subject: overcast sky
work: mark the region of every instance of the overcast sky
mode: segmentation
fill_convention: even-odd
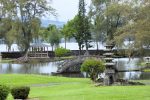
[[[58,14],[58,19],[54,19],[52,20],[57,20],[66,22],[71,19],[77,14],[78,10],[78,4],[79,0],[52,0],[52,7],[56,9]],[[86,5],[87,9],[90,4],[90,1],[92,0],[85,0],[85,1],[87,5],[87,7]]]

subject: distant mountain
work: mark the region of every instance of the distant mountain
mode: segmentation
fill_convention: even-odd
[[[53,24],[57,26],[58,27],[63,27],[63,26],[65,23],[66,22],[56,21],[43,19],[41,20],[42,24],[41,26],[43,27],[47,27],[49,24]]]

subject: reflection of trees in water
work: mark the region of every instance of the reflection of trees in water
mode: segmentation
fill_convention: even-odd
[[[140,66],[143,61],[144,63],[144,58],[139,58],[135,63],[137,67],[137,68],[141,68],[143,66]]]
[[[0,62],[0,73],[3,73],[1,72],[2,70],[2,64]]]
[[[41,66],[35,66],[35,64],[23,64],[18,71],[20,72],[18,73],[23,73],[28,74],[26,73],[31,74],[31,73],[34,74],[39,73],[39,67]]]
[[[41,71],[45,70],[49,70],[49,72],[51,72],[51,68],[53,67],[57,67],[57,62],[49,62],[45,63],[31,63],[17,64],[10,64],[12,63],[4,64],[0,64],[0,73],[18,73],[33,74],[41,74]]]
[[[119,59],[119,57],[116,61],[117,64],[117,68],[120,70],[126,70],[135,69],[139,69],[140,68],[139,63],[140,63],[144,60],[141,58],[132,58],[129,63],[129,59],[127,58],[123,58]]]
[[[141,72],[129,72],[125,75],[128,77],[126,78],[130,80],[139,79],[140,78]]]
[[[119,72],[121,73],[117,73],[119,74],[119,78],[121,78],[131,80],[136,79],[140,79],[141,73],[142,72]]]
[[[140,79],[150,79],[150,72],[143,72],[140,77]]]
[[[124,78],[125,74],[124,72],[119,72],[118,74],[117,72],[118,77],[122,79]]]
[[[118,70],[126,70],[135,69],[139,69],[140,67],[136,64],[142,61],[142,59],[134,58],[130,60],[130,63],[128,58],[123,58],[115,60],[117,61],[117,66]],[[139,79],[140,78],[141,72],[121,72],[119,73],[118,74],[119,78],[132,79]]]
[[[118,59],[116,62],[116,66],[118,70],[125,70],[126,69],[125,65],[125,61],[121,60]]]
[[[28,74],[26,73],[31,74],[41,74],[41,68],[45,69],[43,68],[47,67],[51,68],[52,66],[56,66],[56,63],[26,63],[28,64],[23,64],[18,71],[20,72],[18,73],[24,73]],[[48,65],[51,64],[50,66]],[[49,70],[50,70],[50,69],[49,68]]]
[[[12,65],[11,63],[8,63],[6,68],[6,72],[4,73],[12,73],[13,70]]]

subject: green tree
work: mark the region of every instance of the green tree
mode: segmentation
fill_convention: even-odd
[[[118,28],[123,26],[126,25],[126,24],[130,19],[129,15],[132,10],[131,11],[131,7],[130,4],[122,2],[117,1],[113,2],[115,1],[101,0],[92,0],[92,4],[90,12],[90,15],[91,17],[94,22],[94,28],[95,26],[94,32],[99,32],[99,36],[101,36],[101,35],[105,38],[107,38],[102,40],[104,40],[113,41],[114,39],[114,35]]]
[[[16,25],[15,24],[15,28],[14,28],[17,34],[17,38],[16,40],[21,49],[26,53],[24,54],[26,54],[30,45],[30,44],[37,35],[40,24],[40,20],[39,19],[46,14],[54,14],[54,9],[50,6],[48,1],[46,0],[13,0],[1,0],[0,5],[4,8],[0,10],[0,12],[1,12],[6,14],[2,16],[2,18],[6,18],[10,16],[11,16],[11,18]],[[3,28],[5,28],[4,26]],[[6,15],[8,16],[5,16]]]
[[[79,20],[79,16],[77,16],[79,15],[75,16],[75,18],[70,22],[72,26],[73,29],[74,27],[74,31],[73,36],[76,40],[78,44],[79,48],[79,57],[81,54],[82,46],[84,42],[83,39],[83,34],[82,34],[80,29],[81,29],[79,25],[81,22]]]
[[[131,49],[129,53],[129,50],[128,52],[130,55],[132,51],[136,49],[137,50],[141,52],[138,52],[142,54],[145,52],[142,52],[144,48],[149,48],[150,46],[150,35],[149,30],[150,32],[150,26],[149,28],[150,24],[149,22],[150,20],[150,3],[149,1],[145,1],[145,2],[139,5],[140,6],[133,7],[133,11],[134,11],[132,18],[132,20],[130,21],[124,26],[118,29],[118,31],[116,33],[115,40],[118,46],[120,46],[124,45],[124,41],[125,41],[129,40],[128,49]],[[133,42],[130,42],[131,41]]]
[[[52,52],[55,45],[56,48],[57,46],[58,48],[58,46],[60,42],[61,37],[60,32],[60,30],[55,26],[57,25],[49,25],[49,27],[45,30],[44,35],[45,39],[49,44],[50,42],[50,44],[52,47]]]
[[[66,48],[66,41],[71,38],[74,31],[74,29],[72,29],[70,24],[72,23],[68,21],[67,24],[64,25],[61,31],[63,36],[65,40],[65,50]]]
[[[77,17],[78,15],[77,20],[77,27],[78,25],[77,30],[77,34],[80,34],[81,38],[80,36],[82,42],[85,44],[86,49],[86,53],[88,56],[89,52],[88,54],[89,43],[91,39],[90,24],[89,18],[85,15],[86,11],[85,6],[85,1],[83,0],[79,0],[79,8],[78,13]],[[81,45],[81,42],[79,46],[81,47],[78,48],[81,48],[82,43]]]
[[[8,51],[10,51],[12,43],[13,44],[16,40],[16,35],[17,37],[16,32],[15,22],[10,18],[3,18],[2,20],[1,18],[1,23],[0,28],[1,26],[0,31],[0,37],[3,38],[5,42],[8,47]]]
[[[76,40],[78,44],[79,48],[79,56],[81,53],[81,47],[84,41],[83,40],[83,34],[79,33],[79,29],[78,31],[79,27],[79,24],[78,26],[79,20],[77,19],[79,19],[77,15],[72,19],[73,20],[68,21],[66,25],[64,30],[66,33],[67,34],[71,37],[74,37]]]
[[[97,77],[98,77],[98,74],[102,73],[104,71],[105,67],[103,62],[97,59],[86,59],[81,66],[81,71],[83,72],[87,72],[90,76],[91,80],[95,82]]]
[[[4,39],[6,44],[8,47],[8,52],[10,49],[12,44],[12,42],[13,44],[16,39],[16,33],[15,35],[16,30],[14,29],[16,29],[15,26],[15,22],[12,17],[13,17],[13,16],[11,12],[13,12],[13,9],[10,8],[13,8],[14,4],[9,4],[9,0],[0,0],[0,38],[3,38]]]

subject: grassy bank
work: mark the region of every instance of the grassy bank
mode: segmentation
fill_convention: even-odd
[[[77,58],[75,56],[68,56],[68,57],[53,57],[53,58],[45,58],[45,59],[44,58],[40,59],[40,58],[32,58],[28,60],[28,63],[39,63],[39,62],[55,62],[55,61],[70,60],[71,59]],[[21,62],[19,62],[16,60],[17,58],[16,59],[9,59],[9,58],[6,59],[6,58],[5,59],[2,59],[0,60],[0,63],[21,63]],[[23,62],[23,63],[25,63]],[[43,60],[44,59],[44,60]]]
[[[30,75],[17,75],[13,74],[9,75],[3,74],[4,75],[0,75],[0,84],[5,84],[10,86],[21,85],[27,85],[31,86],[31,89],[29,97],[32,98],[37,98],[41,100],[149,100],[150,98],[150,87],[149,85],[143,86],[109,86],[111,87],[105,86],[95,87],[89,79],[78,78],[74,78],[54,77],[50,76]],[[10,94],[7,100],[13,100]],[[150,82],[149,80],[145,80],[140,82],[145,82],[149,83]]]
[[[1,61],[0,59],[0,63],[7,63],[14,62],[14,59],[2,59]]]

